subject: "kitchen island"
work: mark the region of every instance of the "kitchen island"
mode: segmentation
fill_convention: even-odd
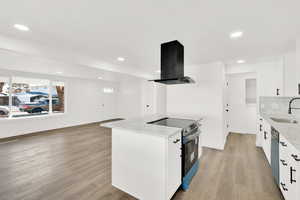
[[[193,120],[195,122],[199,122],[203,118],[195,116],[156,115],[146,117],[128,120],[113,122],[102,124],[105,127],[112,128],[112,185],[121,190],[139,199],[146,200],[170,200],[182,183],[182,174],[184,170],[182,167],[182,147],[183,143],[182,138],[182,128],[159,125],[150,122],[160,121],[160,119],[167,119],[171,117],[176,120],[183,121]],[[202,154],[198,150],[196,154],[192,153],[189,159],[197,161],[190,171],[188,177],[189,181],[196,172],[199,165],[198,157]],[[197,138],[197,145],[201,151],[201,146]]]

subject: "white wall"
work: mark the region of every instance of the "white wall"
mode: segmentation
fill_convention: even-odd
[[[6,75],[21,76],[25,77],[50,79],[65,82],[66,92],[65,90],[66,113],[61,115],[43,116],[27,118],[9,119],[0,119],[0,138],[8,137],[35,132],[95,122],[119,117],[122,118],[128,118],[137,117],[142,115],[142,83],[145,79],[123,74],[111,72],[107,72],[87,67],[54,62],[47,60],[37,60],[34,58],[21,56],[23,55],[0,52],[0,75]],[[151,104],[156,105],[160,108],[166,106],[160,98],[155,98]],[[104,87],[114,88],[115,93],[103,93]],[[57,71],[63,71],[63,76],[49,75],[50,71],[53,75]],[[98,75],[108,80],[97,80]],[[156,91],[147,90],[149,92],[156,93]],[[152,90],[156,90],[155,86]],[[160,93],[164,91],[159,90]],[[158,103],[155,102],[157,99]]]
[[[156,87],[156,98],[155,102],[157,103],[156,108],[156,113],[158,114],[162,114],[162,115],[167,113],[167,87],[165,85],[159,84],[157,82]]]
[[[224,66],[219,63],[213,63],[213,64],[185,67],[185,74],[193,78],[196,82],[196,84],[171,85],[167,87],[167,112],[170,113],[190,115],[197,115],[204,116],[205,119],[203,123],[201,138],[204,146],[220,149],[223,149],[225,140],[223,125],[223,99],[224,71]]]
[[[143,81],[142,82],[142,105],[141,103],[142,109],[142,114],[143,116],[157,114],[166,114],[166,86],[162,84],[153,82],[151,81],[145,80]]]
[[[254,134],[256,133],[257,108],[257,104],[246,104],[246,79],[256,79],[256,73],[245,73],[231,74],[227,75],[228,77],[228,94],[227,92],[228,98],[229,110],[228,114],[229,120],[228,118],[229,130],[230,132]]]
[[[280,96],[284,96],[284,83],[283,76],[284,70],[283,66],[284,66],[283,62],[284,62],[282,57],[279,57],[271,61],[253,63],[245,64],[238,64],[230,65],[226,66],[226,73],[229,74],[241,73],[256,72],[257,74],[258,95],[261,96],[276,96],[276,88],[280,89]]]
[[[46,75],[41,75],[33,73],[28,73],[4,70],[0,70],[0,75],[13,75],[27,77],[45,78],[54,80],[65,81],[65,102],[66,110],[65,114],[61,114],[48,116],[42,116],[25,118],[5,119],[0,119],[0,138],[2,138],[24,134],[40,131],[65,127],[94,122],[114,118],[116,114],[115,104],[117,99],[115,94],[107,94],[103,93],[103,88],[108,87],[117,89],[118,85],[116,83],[98,80],[83,79],[77,78],[65,78]]]

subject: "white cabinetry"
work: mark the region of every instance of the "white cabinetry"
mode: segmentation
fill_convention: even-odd
[[[266,121],[265,119],[263,122],[263,132],[262,147],[266,157],[270,165],[271,163],[271,127]]]
[[[162,137],[131,130],[119,128],[112,128],[112,185],[130,194],[138,199],[149,200],[169,200],[177,190],[181,183],[181,132],[179,131],[172,136],[168,137]]]
[[[299,200],[300,198],[300,158],[300,154],[292,145],[291,148],[289,150],[289,172],[290,172],[288,177],[290,178],[289,183],[289,199],[286,200]]]
[[[256,141],[256,146],[261,147],[262,147],[262,144],[264,137],[263,121],[263,118],[260,116],[258,116],[257,127],[258,132],[257,130]]]
[[[292,53],[287,53],[284,57],[284,80],[285,96],[297,96],[299,95],[298,88],[298,84],[300,84],[300,68],[298,65],[297,67],[296,58],[296,53],[294,52],[290,52]]]
[[[282,96],[284,95],[283,78],[283,61],[280,61],[272,63],[266,64],[260,68],[258,76],[259,92],[259,96]]]
[[[181,161],[181,133],[179,133],[169,138],[168,143],[168,164],[167,169],[168,167],[167,186],[167,193],[168,199],[172,199],[171,198],[176,190],[178,189],[181,184],[181,166],[182,168]]]
[[[281,134],[280,136],[279,152],[280,172],[280,188],[285,198],[285,200],[299,200],[300,190],[300,154]]]
[[[288,148],[289,148],[289,144],[280,134],[279,145],[279,165],[280,175],[279,182],[280,186],[279,186],[285,199],[288,200],[289,188],[289,164],[290,166],[289,161],[290,161],[289,157],[289,153]]]

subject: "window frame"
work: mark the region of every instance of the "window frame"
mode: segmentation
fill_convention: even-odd
[[[45,118],[64,115],[67,113],[67,92],[66,85],[67,85],[65,80],[54,78],[49,78],[34,76],[25,75],[17,74],[13,74],[1,73],[1,76],[4,77],[8,78],[9,90],[9,103],[8,107],[9,109],[9,113],[8,117],[0,118],[0,121],[7,120],[20,120],[24,119],[41,118]],[[48,81],[49,110],[47,114],[41,115],[32,115],[17,117],[13,117],[12,112],[11,113],[13,106],[13,97],[12,93],[13,77],[19,77],[31,79],[40,79]],[[64,84],[64,112],[53,112],[52,99],[52,95],[51,88],[55,82],[60,82]]]

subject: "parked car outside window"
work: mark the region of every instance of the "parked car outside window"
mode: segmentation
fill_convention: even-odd
[[[9,114],[9,108],[6,106],[0,106],[0,118],[3,117],[7,117]]]
[[[40,99],[40,100],[36,102],[24,103],[20,104],[19,107],[21,112],[34,113],[41,113],[47,111],[48,113],[49,109],[49,99]],[[52,107],[55,108],[57,106],[59,106],[59,100],[57,99],[52,99]]]

